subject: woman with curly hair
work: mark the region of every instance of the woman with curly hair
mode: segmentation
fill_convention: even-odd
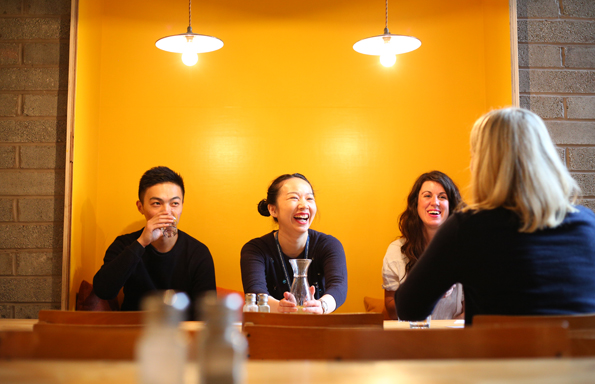
[[[402,236],[390,244],[386,253],[383,264],[383,287],[385,291],[385,305],[389,316],[393,319],[397,319],[394,298],[395,291],[404,280],[420,257],[440,226],[461,203],[460,193],[453,181],[445,174],[439,171],[434,171],[420,175],[414,184],[407,200],[407,207],[400,217],[399,226]],[[432,314],[432,319],[451,319],[463,316],[464,310],[463,290],[460,284],[456,284],[447,292],[437,305]]]

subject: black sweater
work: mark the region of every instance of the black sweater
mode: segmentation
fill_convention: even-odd
[[[245,244],[241,251],[241,268],[242,280],[245,293],[266,293],[279,300],[283,299],[283,293],[290,290],[293,279],[293,272],[287,256],[283,255],[283,259],[290,281],[286,280],[273,232],[258,238],[254,239]],[[308,272],[308,284],[315,286],[315,299],[319,299],[323,294],[329,294],[335,299],[337,308],[345,302],[347,293],[347,272],[345,254],[341,243],[335,237],[309,229],[309,247],[308,258],[312,260]]]
[[[455,213],[440,228],[424,253],[395,294],[397,313],[402,320],[411,320],[425,318],[445,291],[458,282],[463,285],[465,298],[465,322],[470,325],[475,314],[531,315],[595,313],[595,214],[590,210],[577,205],[578,212],[569,214],[558,227],[529,233],[518,233],[519,221],[514,212],[501,208],[487,211]]]
[[[151,245],[144,248],[137,240],[142,233],[142,229],[136,232],[117,237],[107,250],[104,259],[104,263],[93,279],[94,290],[98,297],[106,300],[115,298],[123,286],[124,290],[124,299],[120,310],[129,311],[140,310],[142,297],[147,293],[158,290],[172,289],[185,292],[189,295],[192,305],[190,313],[193,313],[195,301],[201,292],[216,289],[216,284],[213,260],[207,246],[178,229],[178,238],[173,248],[168,253],[160,253]]]

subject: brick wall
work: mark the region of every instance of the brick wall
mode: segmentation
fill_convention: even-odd
[[[70,15],[70,0],[0,0],[0,318],[36,318],[40,309],[60,307],[63,218],[68,50]]]
[[[40,308],[59,307],[60,298],[64,173],[65,128],[70,0],[0,0],[0,317],[19,318],[36,317]],[[517,0],[521,105],[534,111],[544,118],[568,167],[579,182],[586,197],[584,204],[595,210],[595,0]]]
[[[518,21],[520,101],[521,106],[530,109],[538,114],[545,120],[567,166],[583,190],[584,199],[582,203],[595,210],[595,0],[517,0]]]

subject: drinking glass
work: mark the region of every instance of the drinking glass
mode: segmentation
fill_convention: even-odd
[[[178,231],[177,226],[178,221],[174,213],[172,211],[172,215],[174,218],[174,222],[169,226],[162,228],[162,230],[163,236],[168,238],[172,237],[176,235]]]

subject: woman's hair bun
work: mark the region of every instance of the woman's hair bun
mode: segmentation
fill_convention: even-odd
[[[267,199],[262,199],[258,204],[257,209],[258,207],[258,211],[262,216],[269,217],[270,215],[270,213],[268,209],[268,204],[266,200]]]

